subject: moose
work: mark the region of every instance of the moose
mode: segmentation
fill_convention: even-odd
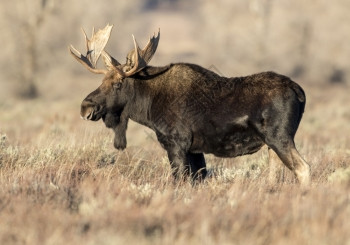
[[[145,47],[141,49],[133,35],[134,49],[128,53],[125,64],[120,63],[104,50],[110,36],[113,25],[108,25],[104,28],[93,32],[90,40],[84,31],[87,50],[85,56],[70,45],[70,52],[74,58],[91,72],[104,75],[101,85],[82,101],[80,114],[83,119],[94,121],[102,119],[106,126],[114,131],[114,147],[121,150],[127,148],[126,132],[129,119],[152,129],[155,133],[158,140],[167,153],[175,180],[189,176],[195,181],[204,179],[207,174],[204,154],[213,154],[219,157],[234,157],[257,152],[263,146],[267,144],[270,170],[269,179],[272,183],[278,179],[277,169],[281,162],[294,173],[300,184],[307,186],[310,182],[310,167],[295,148],[294,138],[304,111],[306,99],[303,89],[288,77],[272,72],[265,72],[243,77],[224,77],[198,65],[186,63],[176,63],[161,67],[154,67],[148,65],[156,51],[160,37],[160,31],[151,37]],[[100,55],[103,58],[105,69],[96,68]]]

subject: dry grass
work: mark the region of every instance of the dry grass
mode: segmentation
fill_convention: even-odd
[[[193,186],[188,182],[173,184],[166,154],[143,128],[132,125],[127,134],[131,147],[122,152],[112,149],[112,133],[103,127],[102,123],[89,123],[78,119],[76,103],[45,102],[39,99],[32,102],[8,101],[1,104],[0,179],[0,244],[123,244],[127,242],[142,244],[349,244],[350,210],[350,180],[349,175],[350,151],[350,140],[344,134],[349,131],[349,113],[346,106],[350,103],[345,87],[333,87],[315,88],[306,86],[309,97],[307,110],[296,139],[301,153],[311,163],[313,184],[308,190],[300,190],[292,175],[287,171],[285,181],[272,186],[267,184],[267,155],[264,150],[254,155],[231,159],[223,159],[207,156],[208,163],[215,177],[208,179],[201,185]],[[65,111],[64,117],[60,111]]]

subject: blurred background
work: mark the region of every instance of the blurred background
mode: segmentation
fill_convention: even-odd
[[[348,122],[350,117],[346,100],[350,73],[350,1],[346,0],[329,1],[323,0],[306,1],[300,0],[213,0],[131,0],[127,1],[107,0],[95,2],[84,0],[18,0],[0,2],[0,30],[4,49],[0,58],[0,132],[10,135],[16,142],[33,140],[43,131],[46,138],[47,129],[65,132],[73,132],[80,124],[79,117],[80,103],[85,96],[99,85],[102,77],[88,72],[69,55],[68,46],[72,43],[79,51],[85,51],[84,39],[80,29],[84,28],[89,36],[93,26],[97,29],[103,28],[108,23],[115,25],[106,50],[123,63],[126,55],[133,45],[131,35],[134,33],[141,47],[146,44],[150,36],[160,28],[161,37],[157,52],[150,64],[155,67],[175,62],[185,62],[196,63],[226,76],[241,76],[268,70],[272,70],[289,76],[304,87],[311,100],[309,111],[319,109],[309,120],[311,129],[325,108],[324,104],[330,105],[329,99],[337,100],[337,105],[341,105],[340,114],[344,123]],[[97,124],[84,122],[90,128],[95,131]],[[335,117],[331,113],[330,120]],[[335,128],[343,125],[336,124]]]

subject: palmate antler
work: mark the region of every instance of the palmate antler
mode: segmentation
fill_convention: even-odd
[[[153,35],[143,50],[140,49],[134,36],[133,37],[134,45],[134,49],[132,53],[131,54],[131,65],[130,70],[126,71],[125,73],[125,77],[131,76],[132,75],[143,69],[149,63],[153,56],[157,48],[160,37],[160,29],[157,36]]]
[[[105,47],[109,39],[113,25],[107,25],[104,29],[100,30],[96,33],[93,30],[91,39],[89,40],[85,32],[83,30],[85,36],[87,51],[86,55],[84,56],[71,45],[70,47],[70,51],[74,58],[90,71],[94,73],[101,74],[106,74],[109,70],[113,70],[119,73],[121,77],[127,77],[131,76],[144,68],[149,63],[155,52],[157,48],[160,36],[160,30],[156,36],[151,37],[145,48],[141,50],[138,45],[133,35],[134,45],[134,50],[131,52],[130,63],[122,65],[115,59],[104,50]],[[97,61],[102,54],[107,70],[101,69],[97,69]]]
[[[90,71],[94,73],[101,74],[105,74],[109,71],[105,70],[99,69],[96,68],[97,62],[109,39],[113,25],[107,25],[104,29],[100,30],[96,33],[95,33],[93,28],[91,40],[89,40],[84,30],[83,31],[85,38],[87,51],[85,56],[83,55],[78,51],[71,45],[70,47],[70,51],[74,58],[84,66]]]

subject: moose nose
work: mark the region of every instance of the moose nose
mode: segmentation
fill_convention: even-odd
[[[89,101],[84,100],[81,105],[81,118],[85,120],[90,120],[93,115],[94,111],[95,104]]]

